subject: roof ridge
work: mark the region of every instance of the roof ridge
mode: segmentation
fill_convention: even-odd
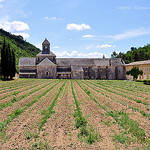
[[[47,58],[45,58],[36,66],[56,66],[56,64],[54,64],[51,60],[46,57]]]

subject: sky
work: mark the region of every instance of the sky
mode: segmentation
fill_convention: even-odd
[[[88,58],[93,58],[97,57],[102,58],[103,56],[110,57],[113,51],[120,52],[127,52],[132,47],[141,47],[145,45],[150,44],[150,0],[41,0],[0,0],[0,27],[9,32],[16,35],[21,35],[29,42],[41,49],[41,45],[45,38],[47,38],[51,44],[51,50],[55,53],[57,57],[67,57],[71,58],[76,57]]]

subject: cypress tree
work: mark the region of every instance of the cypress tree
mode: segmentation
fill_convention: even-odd
[[[3,47],[2,45],[1,54],[1,61],[2,71],[2,75],[4,78],[5,79],[7,78],[8,80],[9,76],[11,80],[15,75],[16,71],[15,58],[15,54],[13,50],[11,49],[9,44],[7,45],[6,46],[6,42],[4,37]]]
[[[2,75],[5,79],[6,77],[6,66],[5,68],[6,62],[6,42],[4,37],[3,47],[2,45],[1,54],[1,61],[2,71]]]
[[[16,70],[15,57],[15,55],[14,50],[11,50],[11,59],[10,72],[10,79],[11,79],[15,76]]]

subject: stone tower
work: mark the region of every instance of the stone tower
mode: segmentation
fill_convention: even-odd
[[[45,39],[42,44],[42,54],[50,54],[50,44],[48,40],[46,39]]]

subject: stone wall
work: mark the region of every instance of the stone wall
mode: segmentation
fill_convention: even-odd
[[[138,65],[133,65],[135,66],[131,65],[127,65],[126,67],[126,71],[128,71],[132,69],[134,67],[139,67],[139,69],[143,71],[143,75],[139,75],[138,78],[138,80],[141,80],[150,79],[150,64],[142,64]],[[130,75],[126,75],[126,78],[129,80],[133,80],[133,77]]]
[[[37,68],[37,72],[38,76],[36,77],[43,79],[41,78],[48,79],[55,79],[56,77],[56,67],[45,67],[47,66],[43,67],[45,66],[42,67],[38,66]]]
[[[25,74],[19,73],[19,78],[37,78],[37,74]]]
[[[113,80],[118,79],[123,80],[121,79],[126,79],[125,74],[126,74],[125,67],[123,66],[117,66],[119,67],[114,66],[110,66],[108,67],[83,67],[84,72],[83,74],[83,78],[86,79],[106,79]]]
[[[75,79],[83,79],[83,71],[73,71],[72,74],[72,78]]]

